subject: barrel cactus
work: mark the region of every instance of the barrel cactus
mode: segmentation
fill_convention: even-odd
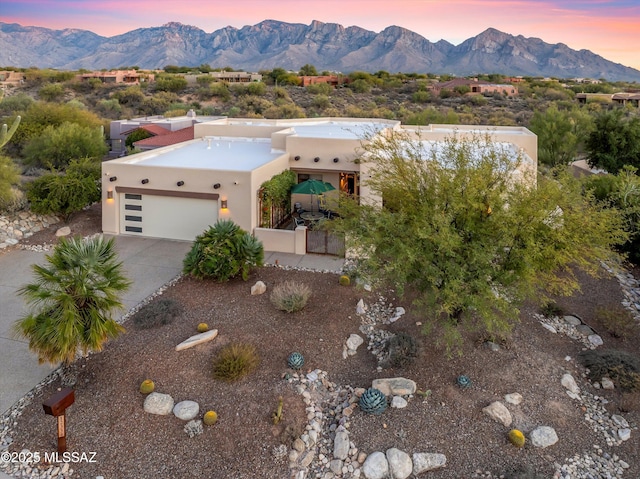
[[[154,383],[152,380],[146,379],[141,384],[139,389],[142,394],[149,394],[153,392],[155,387]]]
[[[379,389],[373,388],[369,388],[361,395],[359,402],[360,409],[365,413],[377,415],[381,414],[387,407],[387,397]]]
[[[525,443],[525,436],[520,430],[514,429],[508,433],[509,440],[513,445],[519,448],[523,447]]]
[[[350,284],[350,280],[349,276],[345,275],[341,275],[339,279],[339,284],[342,286],[349,286]]]
[[[197,325],[197,332],[199,333],[203,333],[208,331],[209,330],[209,326],[206,323],[202,322]]]
[[[216,423],[218,418],[218,416],[216,412],[211,410],[205,413],[203,419],[204,424],[210,426]]]
[[[460,387],[465,389],[470,387],[472,382],[470,378],[469,377],[464,375],[460,375],[457,379],[457,385]]]
[[[287,362],[288,365],[291,369],[298,370],[302,368],[304,364],[304,358],[302,354],[298,352],[294,352],[289,355]]]

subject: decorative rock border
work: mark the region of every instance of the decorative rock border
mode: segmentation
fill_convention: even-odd
[[[22,211],[15,214],[9,215],[0,215],[0,251],[17,244],[24,238],[32,236],[33,234],[60,222],[59,217],[52,215],[38,215],[29,211]]]

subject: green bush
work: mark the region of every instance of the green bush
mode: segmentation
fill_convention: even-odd
[[[55,173],[48,173],[36,179],[27,186],[27,198],[30,202],[32,211],[39,214],[48,214],[61,215],[65,221],[74,213],[80,211],[85,207],[99,201],[101,195],[100,182],[100,164],[86,160],[72,161],[65,174]]]
[[[187,254],[183,262],[183,272],[201,279],[210,278],[223,282],[240,275],[246,281],[251,268],[263,265],[264,252],[262,243],[254,237],[243,230],[231,220],[219,220],[216,224],[195,239],[192,248]]]
[[[613,381],[616,386],[624,390],[631,391],[640,390],[640,360],[635,356],[625,351],[619,350],[589,350],[580,353],[578,357],[582,364],[589,370],[588,375],[592,381],[601,381],[602,377],[607,377]]]
[[[214,378],[226,381],[233,381],[249,374],[255,370],[259,363],[259,357],[254,346],[246,343],[232,343],[222,349],[214,360],[213,369]]]
[[[549,301],[543,304],[540,311],[542,315],[548,318],[564,315],[564,311],[555,301]]]
[[[139,329],[148,329],[172,323],[176,317],[180,316],[184,310],[180,303],[170,298],[161,298],[143,306],[136,312],[132,318],[133,324]]]
[[[274,287],[271,294],[270,299],[272,303],[277,309],[290,313],[302,310],[308,302],[312,292],[309,286],[305,284],[292,281],[286,281]]]
[[[399,332],[390,338],[387,342],[386,347],[386,351],[388,355],[388,365],[394,367],[402,367],[408,365],[417,356],[418,350],[416,341],[411,335],[405,332]]]
[[[637,330],[638,326],[632,313],[621,305],[617,304],[609,307],[597,307],[594,312],[595,318],[604,328],[609,334],[616,338],[626,339]]]

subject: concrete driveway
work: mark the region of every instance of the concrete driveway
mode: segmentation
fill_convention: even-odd
[[[23,298],[17,295],[17,289],[33,280],[31,265],[45,263],[45,253],[16,249],[0,255],[0,415],[4,412],[54,370],[50,365],[39,365],[35,354],[29,351],[27,341],[14,335],[12,329],[14,322],[26,313],[27,309]],[[127,277],[133,282],[131,288],[123,297],[125,308],[121,315],[136,305],[179,274],[182,268],[182,260],[191,246],[190,242],[175,241],[135,237],[117,236],[116,246]]]

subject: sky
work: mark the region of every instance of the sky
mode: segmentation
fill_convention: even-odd
[[[98,1],[76,0],[0,0],[0,22],[57,29],[74,28],[88,30],[108,38],[139,28],[157,27],[169,22],[178,22],[197,27],[209,33],[227,26],[239,28],[269,19],[309,25],[313,20],[363,28],[377,33],[392,24],[414,31],[433,42],[443,39],[457,45],[491,27],[509,34],[539,38],[548,43],[563,43],[576,50],[587,49],[611,61],[640,69],[640,0],[429,0],[203,0],[104,0]]]

